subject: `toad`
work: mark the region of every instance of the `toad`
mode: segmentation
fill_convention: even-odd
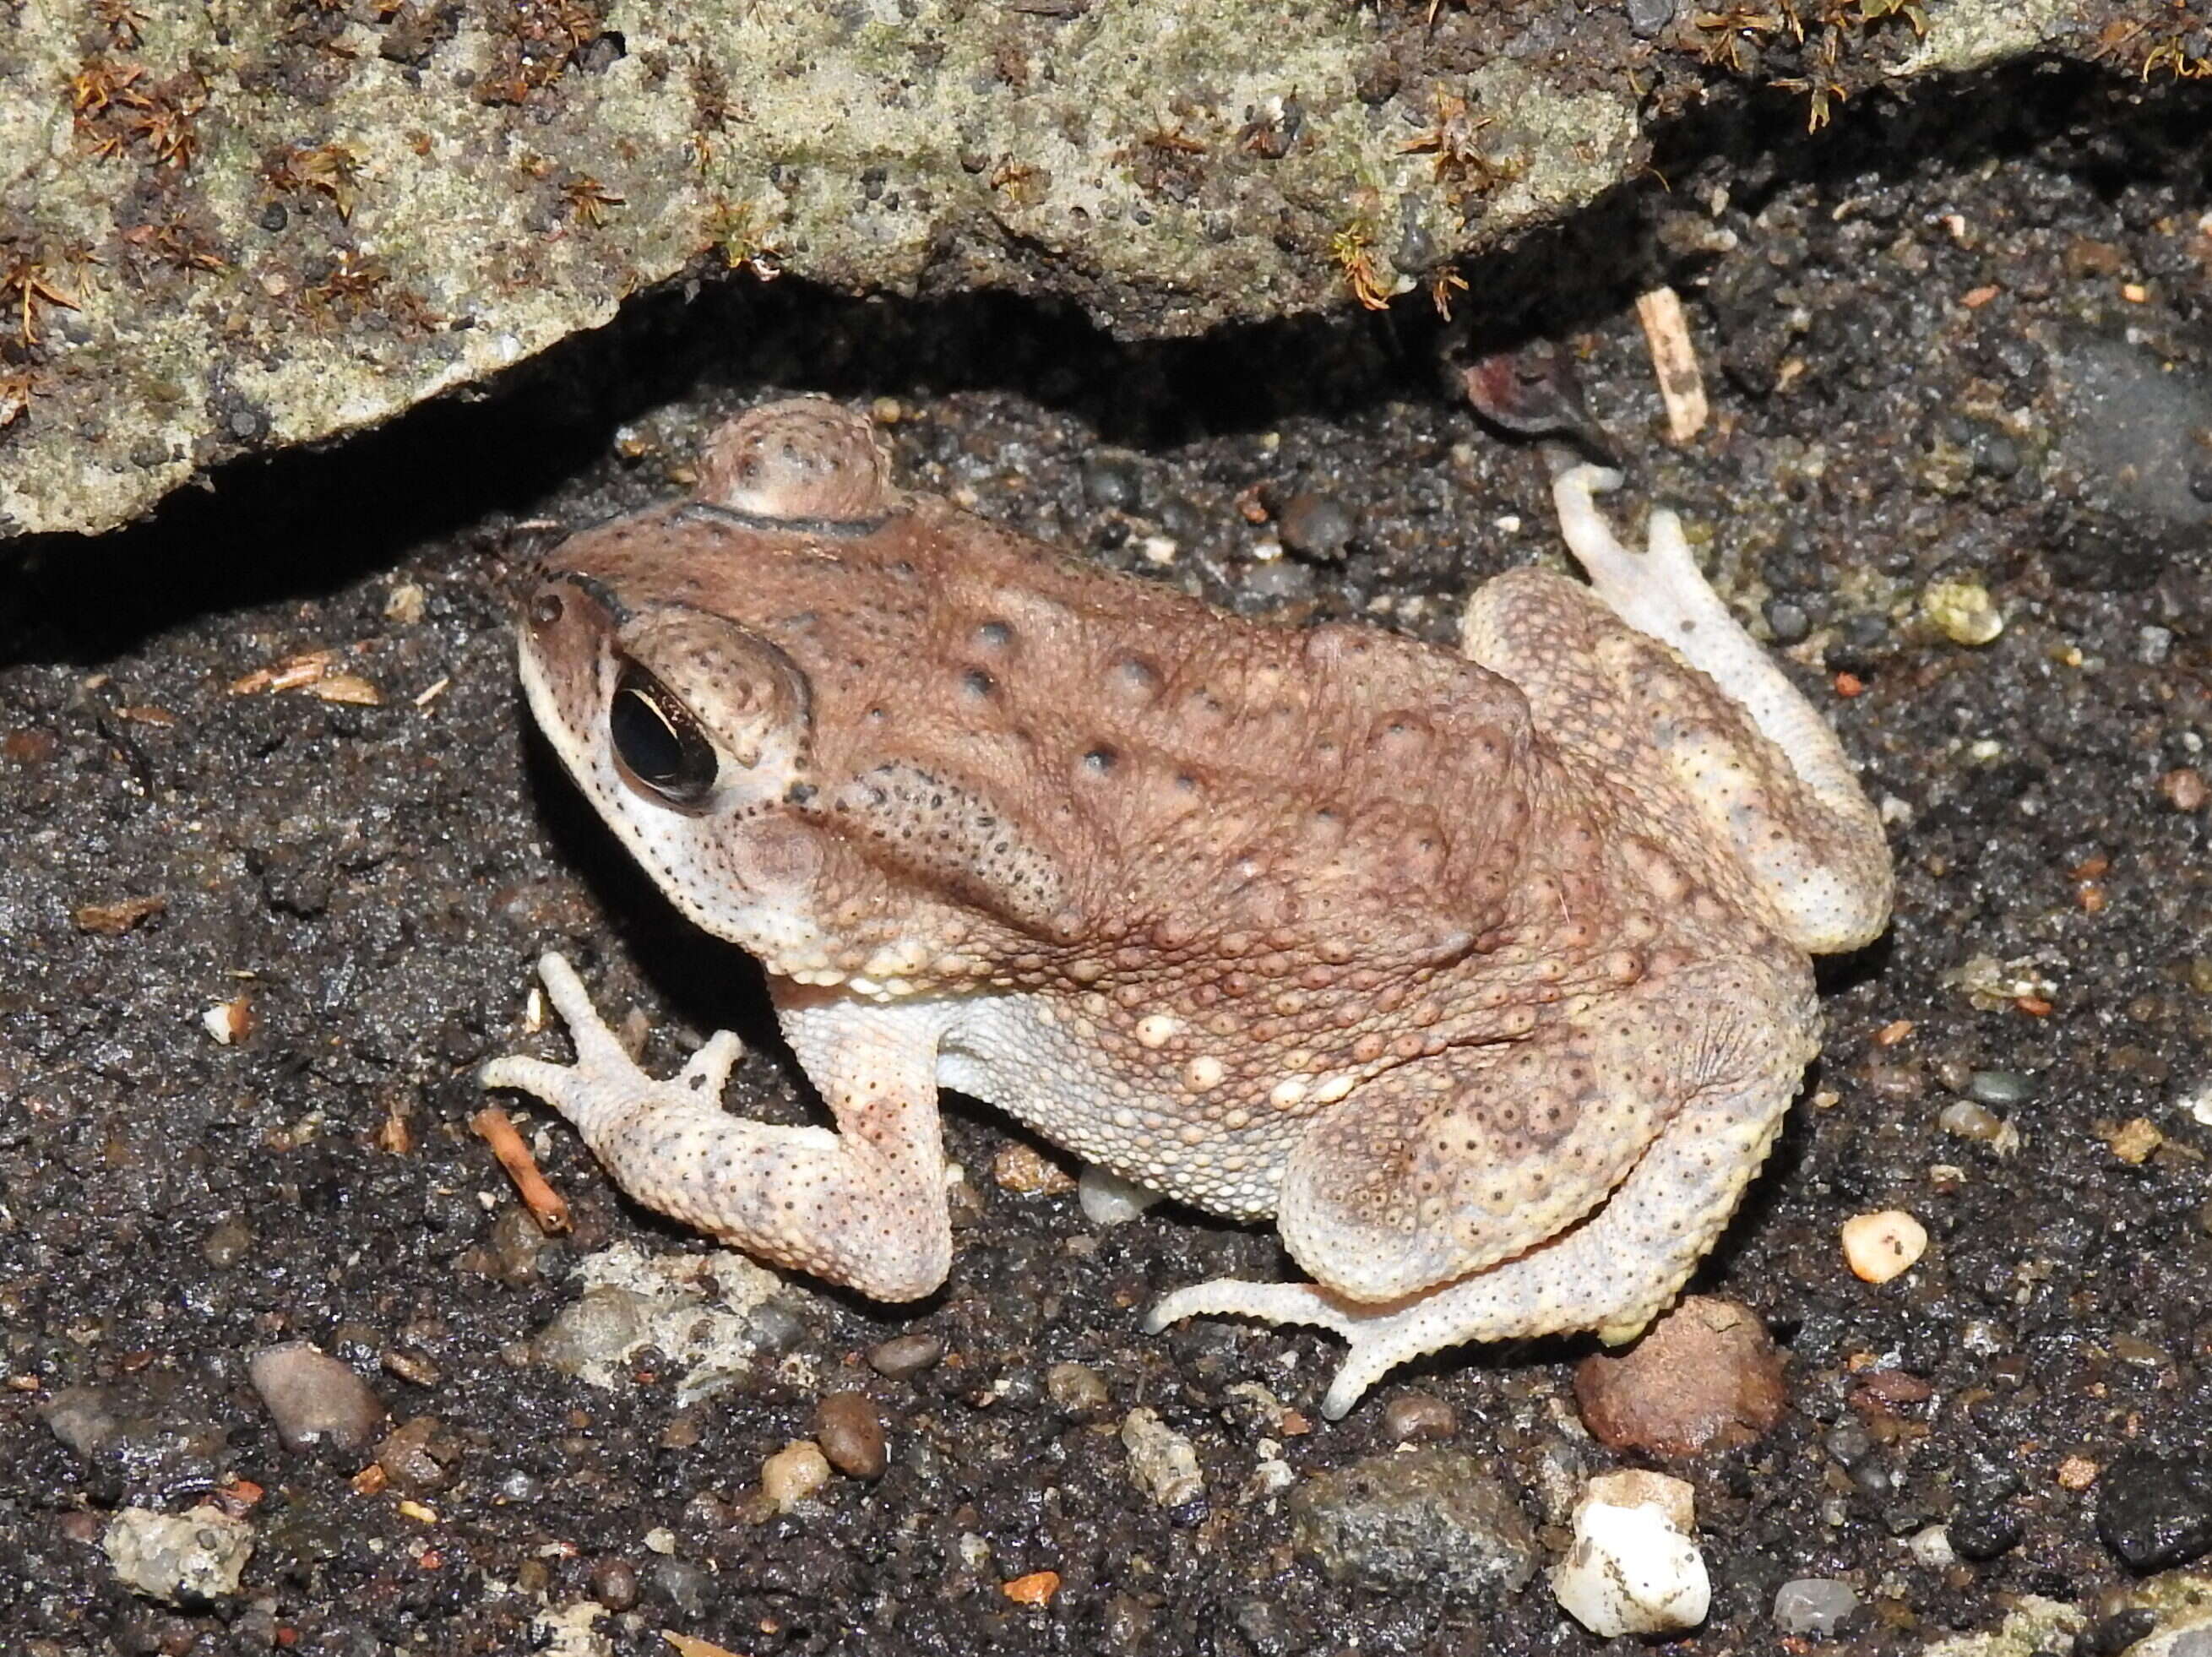
[[[1336,1417],[1390,1367],[1451,1344],[1582,1330],[1626,1341],[1666,1307],[1720,1233],[1778,1132],[1820,1030],[1809,955],[1862,946],[1886,926],[1893,875],[1880,825],[1832,731],[1704,582],[1674,516],[1654,512],[1644,551],[1617,543],[1592,498],[1617,480],[1586,465],[1557,476],[1553,502],[1589,585],[1528,568],[1492,580],[1467,606],[1461,654],[1358,624],[1297,629],[1237,618],[1158,584],[1108,574],[896,482],[869,422],[823,399],[757,407],[711,440],[696,495],[584,531],[550,555],[520,622],[520,677],[538,724],[596,810],[685,916],[759,958],[782,1031],[836,1126],[770,1126],[720,1108],[738,1041],[719,1033],[666,1081],[633,1063],[560,955],[539,964],[576,1062],[498,1058],[482,1078],[553,1105],[635,1199],[761,1258],[896,1302],[932,1293],[952,1259],[938,1101],[942,1088],[993,1103],[1082,1159],[1213,1215],[1273,1223],[1306,1282],[1217,1281],[1175,1290],[1151,1310],[1151,1329],[1203,1313],[1323,1326],[1351,1344],[1322,1407]]]

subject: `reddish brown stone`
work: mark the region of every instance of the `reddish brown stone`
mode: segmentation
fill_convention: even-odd
[[[1615,1450],[1636,1449],[1664,1458],[1683,1458],[1754,1442],[1779,1420],[1787,1401],[1781,1357],[1757,1317],[1740,1304],[1719,1298],[1692,1297],[1683,1301],[1623,1356],[1592,1355],[1577,1368],[1573,1386],[1583,1423],[1598,1439]]]

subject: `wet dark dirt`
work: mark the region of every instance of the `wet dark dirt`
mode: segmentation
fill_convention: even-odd
[[[1066,318],[989,299],[917,307],[737,284],[641,299],[606,333],[529,367],[489,401],[436,407],[331,452],[234,470],[124,536],[16,548],[0,580],[0,1628],[23,1654],[665,1651],[664,1628],[742,1652],[1569,1653],[1596,1649],[1543,1587],[1490,1595],[1339,1584],[1298,1555],[1270,1460],[1302,1481],[1389,1448],[1384,1408],[1410,1389],[1449,1404],[1449,1442],[1492,1467],[1557,1548],[1559,1477],[1614,1465],[1574,1423],[1571,1342],[1448,1354],[1389,1378],[1343,1423],[1318,1419],[1334,1349],[1322,1335],[1210,1322],[1145,1338],[1143,1304],[1196,1278],[1285,1269],[1271,1237],[1168,1209],[1100,1233],[1067,1195],[1017,1195],[991,1176],[1006,1125],[956,1100],[949,1148],[969,1176],[951,1283],[918,1308],[886,1309],[794,1280],[770,1351],[723,1392],[684,1402],[676,1365],[636,1352],[611,1392],[536,1362],[518,1345],[576,1298],[575,1261],[617,1241],[681,1254],[702,1242],[619,1199],[566,1129],[514,1104],[578,1224],[541,1247],[469,1120],[478,1062],[520,1046],[530,959],[561,946],[612,1013],[641,1008],[661,1066],[721,1024],[754,1041],[731,1103],[785,1121],[810,1109],[747,964],[675,920],[524,731],[505,628],[516,573],[568,529],[667,495],[715,416],[787,389],[880,400],[906,476],[1099,558],[1285,621],[1350,615],[1448,640],[1471,583],[1554,550],[1536,455],[1486,431],[1441,388],[1445,332],[1421,309],[1174,345],[1121,348]],[[1886,810],[1901,883],[1890,937],[1825,972],[1830,1035],[1774,1159],[1697,1285],[1749,1304],[1784,1344],[1791,1408],[1763,1442],[1690,1461],[1715,1603],[1690,1652],[1782,1650],[1769,1605],[1785,1579],[1843,1578],[1863,1601],[1833,1648],[1905,1653],[2036,1593],[2099,1609],[2133,1578],[2096,1525],[2117,1478],[2191,1489],[2212,1403],[2212,819],[2191,778],[2212,777],[2212,98],[2097,82],[2027,71],[1938,109],[1858,100],[1809,145],[1794,107],[1703,119],[1650,190],[1468,275],[1477,344],[1561,338],[1632,475],[1616,514],[1674,503],[1744,614],[1780,635]],[[288,1452],[246,1380],[255,1350],[312,1338],[368,1377],[398,1422],[435,1417],[451,1462],[412,1493],[359,1478],[370,1451]],[[98,1540],[117,1508],[180,1509],[212,1490],[255,1528],[240,1596],[172,1611],[121,1587]],[[890,1433],[890,1469],[767,1518],[747,1492],[837,1387],[869,1393]],[[1668,443],[1631,298],[1660,278],[1683,293],[1714,410],[1698,439]],[[1133,1480],[1117,1425],[1142,1406],[1192,1442],[1207,1493],[1170,1509]],[[1844,1269],[1843,1220],[1894,1206],[1927,1225],[1926,1258],[1881,1287]],[[1979,646],[1948,639],[1918,605],[1938,577],[1983,585],[2007,625]],[[374,707],[237,682],[309,649],[375,689]],[[1269,555],[1299,495],[1352,515],[1333,561]],[[54,1396],[85,1387],[110,1426],[100,1446],[73,1450],[46,1423]],[[863,1355],[908,1332],[942,1341],[938,1363],[892,1381]],[[602,1647],[559,1645],[544,1615],[596,1600]],[[202,1015],[243,998],[251,1030],[219,1046]],[[1000,1586],[1049,1569],[1059,1586],[1039,1607]],[[1940,1524],[1958,1558],[1906,1544]]]

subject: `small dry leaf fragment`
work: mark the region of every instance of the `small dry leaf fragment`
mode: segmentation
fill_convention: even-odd
[[[230,694],[243,695],[298,689],[320,680],[336,659],[334,652],[326,648],[298,652],[233,681],[228,688]]]
[[[712,1642],[665,1629],[661,1631],[662,1638],[682,1657],[740,1657],[740,1654]]]
[[[202,1014],[201,1021],[210,1035],[221,1045],[230,1046],[246,1039],[253,1029],[254,1020],[250,997],[242,993],[227,1001],[210,1007]]]
[[[356,674],[340,672],[329,674],[314,683],[303,687],[308,694],[329,702],[356,706],[374,707],[382,705],[383,696],[373,683]]]
[[[120,936],[166,909],[167,898],[160,895],[82,906],[72,912],[72,919],[80,930],[106,936]]]
[[[1924,1253],[1929,1241],[1924,1226],[1911,1215],[1899,1209],[1857,1215],[1844,1222],[1839,1235],[1847,1263],[1856,1276],[1871,1284],[1886,1283],[1912,1267]]]
[[[2131,1165],[2142,1163],[2160,1147],[2166,1138],[2161,1131],[2146,1118],[2137,1117],[2118,1126],[2106,1135],[2106,1142],[2116,1157]]]
[[[1048,1569],[1032,1572],[1002,1583],[1001,1592],[1008,1599],[1020,1605],[1040,1606],[1049,1603],[1059,1590],[1061,1580],[1058,1572]]]

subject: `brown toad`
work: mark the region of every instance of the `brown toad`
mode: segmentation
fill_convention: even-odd
[[[1323,1407],[1337,1417],[1393,1364],[1455,1343],[1586,1329],[1626,1339],[1665,1307],[1723,1226],[1781,1123],[1820,1030],[1808,953],[1855,948],[1885,926],[1892,874],[1880,827],[1832,732],[1705,586],[1670,514],[1654,513],[1648,552],[1621,549],[1590,501],[1609,477],[1583,467],[1554,485],[1565,535],[1594,586],[1522,569],[1486,585],[1468,606],[1463,657],[1358,625],[1294,630],[1240,620],[1162,586],[1104,574],[931,496],[898,490],[866,420],[815,398],[757,408],[714,438],[699,496],[581,532],[551,555],[521,624],[520,670],[532,711],[587,797],[687,916],[761,958],[783,1030],[839,1130],[762,1125],[719,1108],[737,1038],[717,1035],[673,1080],[653,1080],[628,1059],[557,955],[541,968],[578,1048],[574,1067],[507,1057],[483,1075],[551,1102],[636,1199],[761,1257],[893,1301],[932,1292],[951,1259],[937,1096],[946,1087],[996,1104],[1092,1163],[1218,1215],[1274,1221],[1309,1283],[1213,1282],[1168,1295],[1151,1326],[1206,1312],[1326,1325],[1352,1343]]]

